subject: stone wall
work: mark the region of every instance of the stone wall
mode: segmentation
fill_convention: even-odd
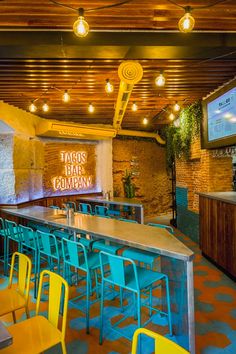
[[[155,142],[151,141],[134,139],[117,139],[113,139],[113,181],[114,195],[120,196],[124,196],[124,192],[122,178],[126,170],[134,172],[134,176],[133,181],[136,187],[135,196],[144,203],[144,208],[145,216],[157,215],[158,214],[165,213],[170,210],[171,200],[171,183],[167,174],[166,167],[165,148],[160,146]]]

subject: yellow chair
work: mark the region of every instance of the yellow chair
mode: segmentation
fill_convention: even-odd
[[[135,331],[133,338],[132,345],[132,350],[131,354],[137,354],[138,340],[139,334],[143,334],[150,337],[154,339],[155,343],[155,354],[189,354],[189,351],[186,350],[174,342],[164,337],[145,328],[140,328]]]
[[[67,282],[59,275],[53,272],[44,269],[40,276],[39,288],[36,306],[36,316],[8,327],[8,330],[13,337],[13,344],[10,346],[1,350],[1,354],[36,354],[41,353],[54,346],[57,344],[61,343],[63,354],[66,354],[65,335],[67,318],[68,296],[69,291]],[[42,293],[43,283],[48,281],[48,276],[49,278],[48,307],[48,313],[47,318],[43,316],[39,315],[40,302]],[[63,307],[63,316],[60,330],[58,327],[60,307],[63,296],[64,296]]]
[[[12,257],[10,275],[8,288],[4,289],[0,291],[0,317],[11,312],[13,316],[14,323],[16,323],[15,311],[20,309],[25,308],[26,314],[29,318],[28,306],[29,294],[29,290],[32,264],[30,258],[23,254],[18,252],[15,252]],[[17,287],[12,286],[12,281],[13,277],[14,267],[18,267],[18,272]],[[18,266],[16,266],[16,260],[18,257]]]

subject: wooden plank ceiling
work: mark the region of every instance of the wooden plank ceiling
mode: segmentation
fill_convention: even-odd
[[[36,100],[35,104],[38,106],[37,115],[47,118],[89,124],[112,124],[114,109],[119,87],[118,70],[119,65],[126,57],[119,53],[112,59],[90,57],[86,58],[68,54],[65,56],[64,46],[61,51],[61,57],[40,56],[40,45],[32,58],[12,52],[6,57],[0,57],[0,100],[20,108],[27,110],[31,100]],[[179,54],[177,60],[174,47],[168,55],[149,59],[145,56],[137,58],[143,67],[144,73],[142,80],[135,86],[121,128],[134,129],[143,129],[142,118],[147,117],[150,123],[146,129],[153,130],[168,122],[167,117],[172,105],[177,101],[183,106],[196,100],[200,99],[235,76],[236,72],[236,47],[234,43],[229,50],[225,52],[209,52],[206,58],[196,50],[196,56],[189,57]],[[86,17],[92,31],[99,30],[113,31],[134,30],[152,30],[160,32],[170,30],[178,36],[177,27],[178,19],[183,15],[183,10],[165,0],[145,0],[134,0],[128,4],[115,8],[87,13]],[[76,13],[53,4],[48,0],[35,1],[25,0],[1,0],[0,5],[0,52],[4,52],[14,39],[14,31],[22,30],[22,37],[25,30],[43,30],[47,32],[59,30],[70,30],[76,18]],[[195,31],[228,32],[236,31],[236,1],[230,0],[210,8],[192,11],[196,21]],[[73,1],[61,0],[62,3],[75,7],[91,8],[115,3],[119,0],[95,1]],[[216,3],[212,0],[187,1],[179,0],[178,3],[183,6],[189,5],[196,7]],[[166,84],[164,88],[156,88],[154,81],[162,68],[166,77]],[[107,95],[104,89],[105,81],[108,77],[114,85],[114,93]],[[62,93],[67,89],[71,96],[71,101],[67,104],[62,102]],[[3,45],[4,31],[13,30],[11,40]],[[49,113],[43,113],[41,108],[45,99],[50,107]],[[95,108],[94,114],[88,113],[87,107],[91,101]],[[132,112],[131,105],[135,100],[138,106],[138,112]],[[81,48],[84,44],[78,38],[78,44]],[[188,52],[187,46],[184,52]],[[191,49],[195,47],[193,43]]]

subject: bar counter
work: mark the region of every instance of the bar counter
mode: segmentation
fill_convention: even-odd
[[[236,264],[235,260],[236,248],[236,192],[232,191],[227,192],[221,192],[199,193],[200,199],[199,205],[200,209],[200,247],[204,255],[211,260],[229,275],[236,279]]]
[[[170,281],[173,327],[175,336],[179,344],[190,350],[191,354],[195,354],[194,315],[193,268],[192,262],[193,258],[193,252],[189,249],[166,230],[150,226],[131,223],[127,223],[122,221],[77,213],[74,217],[69,219],[64,211],[37,206],[33,206],[28,208],[16,209],[2,209],[2,212],[25,219],[60,228],[67,229],[75,233],[84,232],[96,237],[103,238],[110,241],[115,241],[121,244],[155,252],[161,255],[161,260],[160,264],[162,272],[168,275]]]

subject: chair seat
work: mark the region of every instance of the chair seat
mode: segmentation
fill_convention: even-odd
[[[116,254],[119,250],[123,248],[125,246],[115,243],[106,244],[105,241],[106,240],[98,240],[100,241],[95,241],[92,246],[92,249],[95,250],[107,252],[112,254]]]
[[[159,256],[157,253],[149,252],[150,251],[141,250],[133,248],[129,248],[125,250],[122,255],[125,257],[130,258],[133,260],[144,263],[152,265],[154,262]]]
[[[10,313],[18,309],[25,307],[25,298],[18,292],[14,289],[10,288],[11,289],[7,288],[0,291],[0,316],[2,316],[8,313]]]
[[[88,265],[89,269],[96,269],[100,267],[99,254],[95,253],[91,253],[93,252],[87,254]],[[85,271],[87,271],[87,268],[85,263],[81,263],[79,267]],[[84,259],[84,256],[83,255],[79,256],[82,258],[83,257]]]
[[[41,316],[36,316],[21,322],[8,327],[8,330],[13,337],[13,344],[8,347],[1,349],[1,354],[36,354],[41,353],[55,345],[61,342],[61,335],[60,331],[51,324],[45,317]]]
[[[155,271],[150,270],[145,268],[136,266],[138,278],[139,280],[139,288],[142,290],[149,287],[156,282],[160,281],[161,280],[165,277],[165,274]],[[125,267],[125,284],[126,288],[129,288],[133,290],[137,290],[137,288],[134,274],[133,269],[133,265],[131,264]],[[106,278],[112,280],[111,276],[110,275]]]

